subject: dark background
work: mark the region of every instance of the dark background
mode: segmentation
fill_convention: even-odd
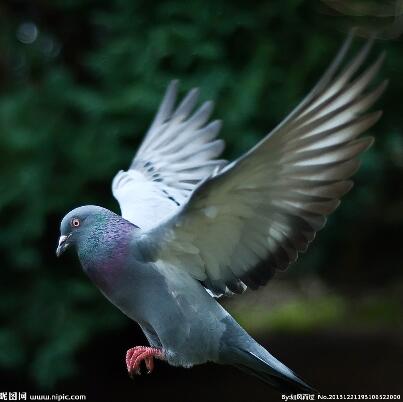
[[[230,368],[207,365],[188,370],[172,368],[158,361],[154,374],[130,380],[125,371],[124,356],[127,348],[146,342],[138,328],[103,298],[85,276],[73,254],[57,261],[55,251],[61,217],[71,208],[88,203],[119,210],[110,192],[110,182],[117,170],[127,167],[159,103],[168,82],[175,77],[181,80],[182,93],[194,86],[201,86],[203,99],[216,99],[216,115],[224,120],[222,136],[227,142],[225,158],[237,157],[273,128],[313,85],[333,57],[351,26],[359,25],[355,51],[371,32],[377,31],[373,57],[386,49],[387,58],[379,78],[390,78],[390,86],[377,106],[385,111],[383,119],[370,131],[376,138],[375,145],[364,156],[361,170],[356,176],[356,184],[307,253],[289,271],[276,277],[265,289],[222,302],[259,341],[321,392],[398,393],[403,391],[402,257],[403,221],[403,84],[402,3],[397,1],[224,1],[162,1],[119,0],[113,1],[68,0],[0,1],[0,242],[1,264],[0,391],[86,394],[89,401],[173,400],[178,401],[255,400],[260,401],[279,398],[274,390]]]

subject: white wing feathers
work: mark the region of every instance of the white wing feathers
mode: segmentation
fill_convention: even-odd
[[[213,109],[213,105],[211,101],[206,102],[192,115],[198,96],[198,89],[191,90],[178,107],[174,111],[178,82],[174,80],[169,86],[155,118],[128,171],[120,171],[115,177],[112,184],[112,191],[120,206],[123,217],[145,230],[152,228],[176,212],[180,206],[186,201],[190,194],[200,182],[224,165],[225,161],[216,159],[221,153],[224,147],[224,141],[215,139],[221,127],[221,122],[217,120],[207,124]]]
[[[372,144],[372,138],[356,138],[380,118],[381,112],[363,114],[379,97],[386,86],[385,82],[373,90],[366,90],[378,71],[382,62],[382,56],[364,72],[355,77],[370,50],[370,44],[366,45],[346,68],[337,74],[351,41],[350,37],[324,76],[304,101],[275,129],[251,150],[210,179],[203,182],[192,194],[188,201],[175,216],[154,230],[144,233],[144,245],[152,243],[157,244],[158,250],[152,258],[162,269],[169,265],[188,272],[214,293],[242,292],[246,285],[254,289],[266,283],[276,271],[286,269],[291,262],[296,260],[299,252],[305,251],[317,232],[325,225],[326,216],[337,208],[340,198],[351,189],[353,183],[349,179],[359,167],[358,156]]]

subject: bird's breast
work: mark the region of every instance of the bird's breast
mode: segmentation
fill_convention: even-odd
[[[129,258],[129,248],[123,243],[117,244],[113,242],[107,242],[106,241],[93,243],[90,247],[79,254],[79,258],[84,271],[94,283],[98,287],[106,294],[110,293],[121,284],[124,279],[127,269],[127,262]]]

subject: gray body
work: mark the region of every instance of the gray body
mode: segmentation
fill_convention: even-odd
[[[286,380],[288,389],[303,390],[312,390],[289,369],[276,359],[252,338],[247,333],[200,283],[187,273],[168,267],[162,269],[152,261],[158,250],[146,247],[140,230],[134,225],[110,211],[97,206],[87,206],[71,211],[62,222],[62,231],[73,216],[85,216],[90,229],[74,232],[73,239],[83,270],[111,303],[117,307],[127,316],[139,324],[151,346],[161,348],[164,352],[166,361],[173,366],[187,367],[208,362],[231,364],[254,374],[273,385],[282,388]],[[258,374],[261,368],[267,375]]]
[[[185,272],[180,272],[174,269],[163,273],[153,262],[146,262],[139,251],[138,242],[138,228],[126,221],[124,226],[130,229],[125,232],[125,238],[119,237],[119,244],[127,243],[128,257],[116,256],[116,238],[107,234],[107,225],[99,234],[103,237],[93,241],[91,255],[110,255],[110,260],[87,258],[89,254],[79,252],[79,257],[85,272],[107,298],[125,314],[140,325],[151,345],[163,348],[166,353],[168,362],[173,365],[186,367],[211,361],[218,362],[220,358],[220,353],[225,347],[223,336],[225,332],[231,331],[228,326],[234,326],[247,335],[230,317],[228,313],[206,290],[202,285]],[[116,219],[124,220],[116,215]]]
[[[151,345],[164,348],[169,364],[179,366],[189,366],[210,361],[218,361],[219,350],[222,336],[225,331],[225,325],[224,321],[228,314],[206,291],[203,287],[186,273],[176,273],[172,275],[167,275],[158,270],[154,263],[141,262],[136,254],[136,236],[134,236],[130,247],[133,251],[127,261],[122,264],[103,266],[82,261],[84,270],[100,289],[104,295],[126,315],[133,320],[139,323]],[[114,246],[112,242],[103,245],[111,248],[112,254]],[[110,270],[114,271],[113,281],[110,280]]]

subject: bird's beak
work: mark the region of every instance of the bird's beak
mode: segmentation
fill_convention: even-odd
[[[56,250],[56,256],[58,257],[69,247],[69,243],[67,241],[70,236],[71,235],[65,236],[67,235],[61,235],[59,239],[58,246]]]

